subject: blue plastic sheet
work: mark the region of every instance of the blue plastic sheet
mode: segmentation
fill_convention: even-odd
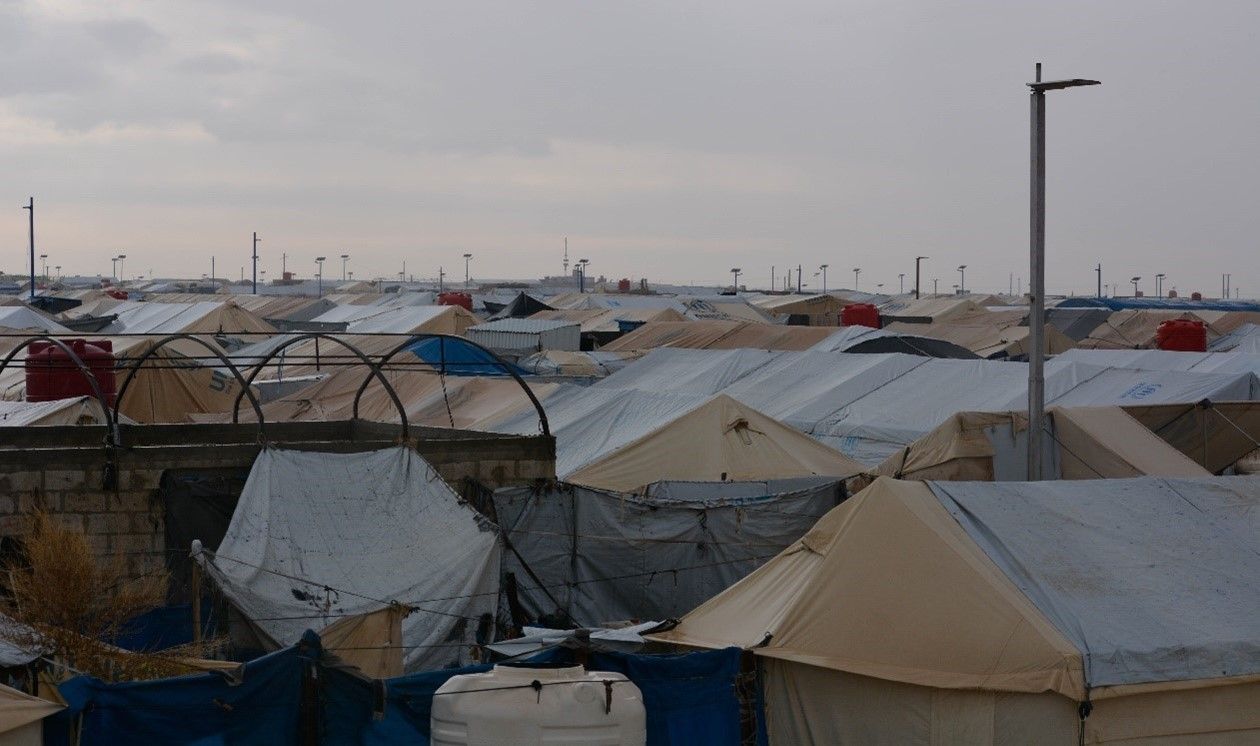
[[[434,693],[452,676],[489,671],[491,665],[477,665],[414,674],[380,682],[370,681],[340,670],[328,669],[324,680],[323,701],[323,742],[329,744],[345,744],[355,746],[385,746],[389,744],[411,744],[425,746],[429,743],[431,707]]]
[[[207,673],[167,679],[111,684],[92,677],[76,677],[58,687],[69,706],[45,721],[45,746],[68,745],[73,719],[82,715],[79,746],[94,746],[124,743],[151,746],[261,743],[276,746],[299,743],[303,670],[318,652],[318,638],[309,632],[303,643],[244,664],[243,674],[236,683],[227,674]]]
[[[425,362],[441,370],[444,362],[445,375],[466,376],[509,376],[508,368],[519,375],[528,375],[526,371],[511,364],[499,361],[490,353],[470,343],[448,338],[426,338],[411,345],[406,349]]]

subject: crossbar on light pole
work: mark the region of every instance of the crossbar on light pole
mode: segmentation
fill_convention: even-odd
[[[1080,79],[1041,81],[1041,64],[1037,62],[1035,81],[1028,84],[1031,91],[1030,224],[1030,256],[1031,276],[1030,280],[1029,353],[1027,477],[1030,482],[1042,480],[1042,446],[1044,429],[1045,287],[1045,92],[1081,86],[1098,85],[1099,81]]]

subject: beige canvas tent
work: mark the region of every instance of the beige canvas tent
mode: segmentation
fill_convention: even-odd
[[[1054,407],[1049,410],[1047,450],[1042,462],[1052,478],[1073,479],[1123,478],[1147,475],[1177,477],[1209,476],[1209,472],[1164,441],[1119,407]],[[927,434],[884,461],[881,465],[849,485],[852,490],[865,485],[876,476],[892,476],[900,479],[966,481],[1023,480],[1025,473],[1027,415],[1022,412],[993,413],[961,411]]]
[[[761,660],[770,743],[1029,744],[1111,743],[1172,745],[1253,743],[1260,735],[1260,638],[1256,533],[1234,530],[1228,523],[1260,507],[1260,479],[1246,478],[1156,479],[994,484],[903,482],[884,478],[825,515],[803,538],[743,580],[694,610],[658,639],[698,647],[741,646]]]
[[[62,705],[29,695],[7,686],[0,685],[0,746],[43,746],[43,719],[63,709]]]
[[[839,323],[840,313],[850,303],[839,297],[829,294],[816,294],[814,295],[769,295],[752,297],[748,302],[765,312],[777,317],[799,316],[806,317],[810,326],[835,326]]]
[[[625,308],[603,309],[546,310],[536,312],[528,318],[574,322],[579,324],[581,333],[619,333],[619,321],[658,322],[684,322],[684,316],[673,308]]]
[[[999,312],[981,310],[976,312],[956,315],[927,324],[900,322],[891,323],[883,327],[889,332],[918,335],[949,341],[976,353],[979,357],[992,359],[1025,356],[1029,351],[1029,327],[1020,325],[1025,314],[1023,311]],[[1045,353],[1058,354],[1074,347],[1074,342],[1048,323],[1045,327]]]
[[[810,476],[848,477],[861,472],[864,466],[833,449],[725,395],[718,396],[564,476],[567,482],[618,492],[635,492],[652,483],[662,481],[716,482],[762,480]]]

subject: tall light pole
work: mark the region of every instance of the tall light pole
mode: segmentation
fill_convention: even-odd
[[[915,296],[916,300],[920,298],[920,266],[921,260],[930,258],[926,256],[916,256],[915,261]]]
[[[827,270],[830,265],[825,263],[820,265],[820,269],[822,274],[822,290],[823,294],[827,294]]]
[[[1045,92],[1089,85],[1097,85],[1099,81],[1076,79],[1043,82],[1041,78],[1041,64],[1037,62],[1034,82],[1028,84],[1031,89],[1030,101],[1031,137],[1030,178],[1030,334],[1028,405],[1029,426],[1027,460],[1027,480],[1036,482],[1042,478],[1042,445],[1044,426],[1044,383],[1045,333],[1044,329],[1045,279]]]
[[[343,253],[345,254],[339,255],[342,261],[343,279],[342,277],[344,283],[347,278],[346,272],[349,255],[348,253]]]
[[[904,294],[904,283],[905,273],[899,273],[898,278],[899,276],[900,285],[899,294]]]
[[[33,196],[29,198],[28,205],[21,208],[29,211],[29,243],[30,265],[30,297],[33,302],[35,295],[35,236],[34,207]]]
[[[587,258],[582,258],[578,260],[579,270],[579,292],[584,294],[584,283],[586,275],[586,270],[590,260]]]
[[[119,271],[118,269],[120,283],[121,282],[125,281],[125,260],[128,255],[120,253],[118,256],[119,264]]]
[[[742,270],[739,268],[733,268],[729,271],[733,274],[733,285],[736,295],[738,295],[739,286],[738,281],[738,277]]]
[[[61,276],[61,265],[55,265],[54,269],[56,270],[59,280]]]
[[[322,263],[326,260],[326,256],[318,256],[315,260],[317,267],[317,297],[322,297]]]
[[[439,273],[438,277],[439,281],[439,285],[438,292],[440,293],[444,292],[444,278],[445,274],[444,269],[441,265],[439,268]]]
[[[965,270],[968,265],[963,264],[958,266],[958,272],[960,273],[959,294],[964,295],[966,294],[965,277]]]
[[[463,257],[465,260],[465,290],[469,286],[470,280],[469,271],[470,261],[472,257],[472,253],[464,253]]]
[[[1103,297],[1103,288],[1101,266],[1099,262],[1095,269],[1097,276],[1097,297]]]
[[[859,279],[861,268],[855,267],[853,270],[855,277],[854,291],[858,290],[859,283]]]
[[[938,293],[938,286],[939,278],[933,278],[933,296],[936,296]]]
[[[1162,297],[1162,291],[1163,281],[1166,276],[1166,273],[1158,273],[1155,275],[1156,285],[1156,298]]]
[[[252,293],[257,295],[258,275],[258,244],[260,240],[255,230],[252,235],[252,250],[251,254],[252,264]]]
[[[48,267],[47,263],[48,255],[46,254],[40,254],[39,257],[42,263],[42,273],[46,283],[49,279],[48,274]]]
[[[111,275],[112,279],[117,279],[118,273],[117,264],[120,259],[116,256],[111,258]]]
[[[1136,298],[1139,292],[1138,287],[1141,277],[1139,276],[1135,276],[1130,279],[1130,281],[1133,285],[1134,289],[1134,297]]]

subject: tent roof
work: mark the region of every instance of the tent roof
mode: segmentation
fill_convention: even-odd
[[[808,535],[741,582],[697,608],[661,639],[705,646],[765,644],[756,653],[869,676],[928,686],[1034,692],[1050,690],[1080,700],[1087,688],[1132,687],[1162,689],[1260,674],[1260,637],[1254,622],[1260,611],[1260,541],[1246,518],[1260,508],[1260,478],[1146,479],[1025,483],[903,482],[883,478],[822,518]]]
[[[564,481],[615,491],[634,492],[651,483],[663,480],[678,480],[711,482],[777,479],[817,475],[847,477],[862,471],[864,467],[835,450],[724,395],[718,396],[567,474]]]
[[[701,349],[754,349],[799,350],[807,349],[834,334],[836,329],[828,327],[789,326],[747,321],[706,320],[702,321],[651,321],[605,346],[604,350],[642,350],[666,347]]]

